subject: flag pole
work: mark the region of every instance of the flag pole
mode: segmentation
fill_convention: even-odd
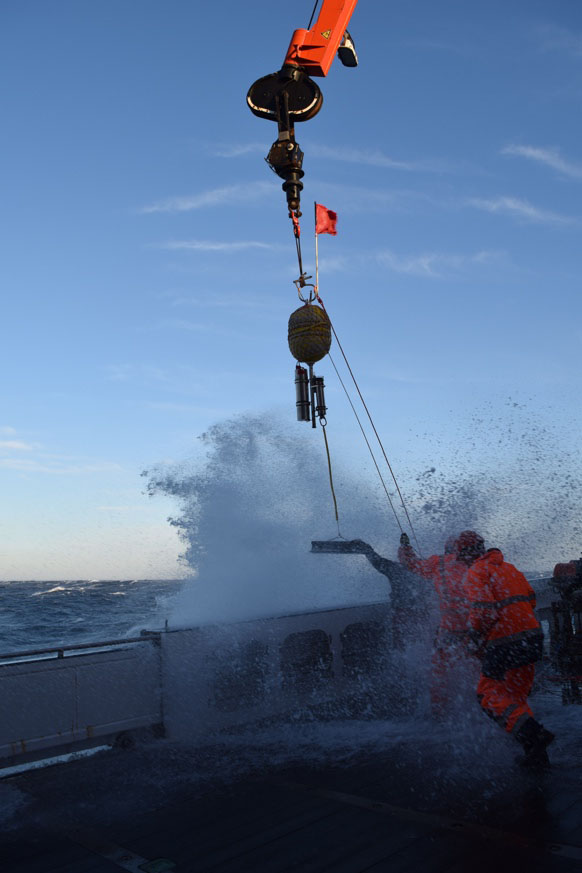
[[[317,204],[314,200],[314,209],[315,231],[315,268],[316,276],[315,274],[316,282],[316,292],[317,294],[319,289],[318,266],[318,245],[317,222]]]

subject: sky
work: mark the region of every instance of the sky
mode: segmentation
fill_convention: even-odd
[[[252,81],[280,68],[293,30],[307,25],[312,5],[144,0],[23,0],[0,9],[0,84],[2,120],[0,288],[3,302],[0,407],[0,579],[173,578],[187,572],[178,559],[184,547],[166,518],[176,510],[170,497],[148,496],[142,471],[195,457],[200,435],[219,422],[244,414],[277,419],[300,440],[320,442],[322,434],[295,420],[294,363],[287,346],[287,318],[297,306],[295,248],[280,183],[263,161],[277,133],[274,124],[251,115],[244,98]],[[349,25],[361,63],[355,70],[335,62],[321,85],[325,102],[319,116],[295,129],[305,155],[302,230],[304,262],[313,273],[313,201],[338,211],[338,235],[320,237],[320,290],[403,491],[418,506],[418,482],[427,470],[444,477],[475,468],[525,492],[529,503],[543,490],[563,487],[554,474],[554,461],[580,484],[581,193],[582,6],[569,0],[481,0],[436,4],[430,0],[360,0]],[[327,381],[329,439],[342,462],[368,477],[370,464],[343,392],[327,359],[315,368]],[[581,547],[570,534],[548,551],[548,563],[577,556]],[[527,477],[529,457],[545,465]]]

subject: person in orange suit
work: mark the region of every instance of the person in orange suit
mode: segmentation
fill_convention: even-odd
[[[442,555],[435,554],[426,559],[419,558],[410,544],[407,534],[402,533],[397,558],[406,568],[420,576],[433,582],[438,598],[440,613],[440,620],[436,634],[432,657],[431,705],[434,716],[440,718],[445,714],[449,703],[448,678],[452,668],[459,664],[467,655],[468,632],[467,627],[469,604],[464,591],[463,580],[467,570],[467,566],[457,560],[456,549],[456,538],[452,536],[448,538]]]
[[[523,746],[525,753],[523,764],[534,766],[547,766],[549,762],[546,749],[555,736],[535,719],[528,702],[534,679],[535,663],[542,658],[543,634],[535,613],[535,593],[523,574],[504,559],[502,552],[496,548],[485,549],[484,540],[473,531],[464,531],[457,540],[458,559],[469,568],[465,582],[465,589],[470,602],[468,621],[471,639],[481,663],[481,674],[477,688],[477,696],[482,709]]]

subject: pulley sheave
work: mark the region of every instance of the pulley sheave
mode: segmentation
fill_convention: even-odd
[[[250,87],[247,96],[247,102],[250,109],[256,116],[277,122],[282,121],[282,114],[287,113],[289,122],[294,123],[310,120],[320,111],[323,101],[323,96],[318,85],[302,71],[296,68],[284,69],[279,72],[270,74],[259,79]]]

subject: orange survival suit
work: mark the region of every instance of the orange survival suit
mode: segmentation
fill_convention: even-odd
[[[527,699],[533,684],[536,661],[542,659],[543,633],[534,611],[536,603],[535,594],[525,576],[510,563],[505,562],[501,550],[493,548],[488,550],[471,564],[465,582],[465,589],[470,600],[469,625],[472,638],[482,660],[481,674],[477,689],[477,695],[482,709],[525,747],[527,760],[533,763],[547,763],[545,748],[555,737],[535,720]]]
[[[409,544],[407,536],[403,535],[398,553],[398,560],[411,571],[433,582],[438,598],[440,613],[440,620],[436,635],[432,656],[431,704],[435,715],[443,715],[448,701],[447,686],[447,677],[452,666],[467,655],[469,601],[464,590],[463,580],[467,572],[467,566],[459,562],[454,551],[454,543],[451,537],[447,542],[444,555],[433,555],[426,559],[420,559]]]

